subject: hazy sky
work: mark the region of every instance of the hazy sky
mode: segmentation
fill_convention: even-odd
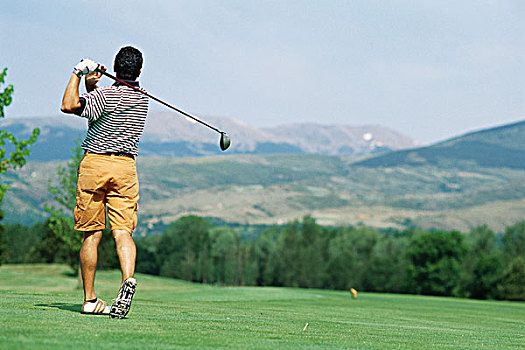
[[[525,0],[470,1],[374,0],[322,1],[131,1],[50,1],[8,0],[3,2],[0,14],[0,67],[9,67],[7,81],[15,86],[15,102],[6,110],[8,118],[58,115],[62,95],[73,66],[85,56],[111,66],[118,48],[132,44],[143,51],[145,60],[141,84],[151,93],[191,113],[201,116],[232,117],[257,127],[302,122],[357,125],[376,124],[391,127],[425,143],[437,141],[469,131],[525,119],[524,61],[525,57]],[[165,108],[151,103],[153,109]]]

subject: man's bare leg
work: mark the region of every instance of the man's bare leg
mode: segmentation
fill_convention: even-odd
[[[102,235],[102,231],[92,231],[90,232],[85,232],[85,237],[80,252],[80,260],[84,291],[84,300],[90,300],[96,298],[94,287],[94,283],[98,256],[98,248]]]
[[[113,230],[112,233],[115,241],[117,253],[121,267],[122,275],[122,281],[123,283],[126,279],[134,276],[135,269],[136,255],[136,247],[130,232],[126,230]]]

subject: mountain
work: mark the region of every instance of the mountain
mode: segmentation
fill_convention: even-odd
[[[140,157],[137,162],[141,189],[138,235],[161,231],[167,225],[181,216],[192,214],[234,224],[282,224],[310,214],[322,225],[363,225],[388,228],[405,228],[415,226],[427,228],[468,230],[486,223],[491,229],[501,232],[506,227],[525,219],[525,170],[470,167],[465,168],[458,164],[454,167],[430,166],[378,168],[357,166],[346,158],[320,155],[283,155],[236,155],[190,158]],[[42,221],[47,215],[43,208],[51,199],[47,189],[49,183],[57,183],[57,168],[63,161],[40,162],[31,161],[22,169],[3,175],[2,182],[11,185],[2,207],[5,213],[4,222],[30,224]]]
[[[195,122],[171,112],[154,112],[149,113],[144,134],[139,147],[140,156],[155,156],[182,157],[227,154],[316,154],[344,156],[361,156],[375,153],[414,147],[415,141],[393,130],[376,125],[354,127],[343,125],[292,124],[269,128],[256,128],[236,119],[207,117],[202,119],[221,130],[227,131],[233,144],[225,154],[220,151],[218,146],[219,134]],[[87,125],[86,120],[71,115],[64,115],[59,117],[39,118],[8,118],[0,121],[0,127],[20,137],[27,137],[33,128],[37,127],[41,128],[41,134],[36,143],[31,149],[31,159],[44,161],[66,159],[70,158],[70,150],[74,145],[74,140],[84,136]]]
[[[352,127],[343,125],[323,125],[309,123],[293,124],[283,125],[276,127],[261,129],[270,134],[282,140],[285,140],[305,151],[304,153],[343,156],[358,156],[414,147],[417,143],[413,140],[391,129],[375,125],[368,125],[356,127]]]
[[[226,152],[220,156],[192,157],[140,156],[137,162],[141,191],[138,235],[159,231],[166,225],[183,215],[193,214],[233,224],[280,224],[311,214],[323,225],[366,225],[375,227],[404,228],[416,226],[427,228],[468,230],[484,224],[499,232],[525,218],[525,169],[522,165],[524,154],[523,122],[463,135],[432,146],[378,155],[362,161],[355,161],[355,157],[347,157],[312,154],[234,154]],[[16,171],[9,171],[2,176],[2,182],[11,186],[2,207],[5,212],[5,222],[29,224],[40,221],[45,217],[44,204],[50,200],[47,188],[49,182],[56,183],[57,166],[65,162],[30,160],[26,166]],[[270,131],[258,129],[260,141]],[[321,138],[311,134],[314,143],[324,143]],[[365,139],[373,140],[374,136],[367,135]],[[300,137],[294,140],[300,147]]]
[[[388,153],[369,158],[356,163],[357,166],[379,167],[421,166],[426,165],[446,165],[458,163],[469,163],[484,167],[502,167],[514,169],[525,169],[525,121],[515,123],[470,133],[431,146]]]

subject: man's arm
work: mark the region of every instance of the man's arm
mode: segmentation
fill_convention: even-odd
[[[73,73],[69,81],[64,94],[62,102],[61,111],[65,113],[72,114],[74,113],[76,109],[80,108],[81,106],[79,95],[79,90],[80,78],[77,74]]]
[[[79,91],[79,87],[81,76],[92,73],[100,66],[91,60],[87,59],[84,59],[74,67],[74,73],[72,74],[65,91],[62,102],[61,109],[62,112],[71,114],[75,112],[78,108],[82,107],[80,100]],[[90,85],[91,91],[96,87],[96,82],[99,81],[95,79],[95,83]],[[89,85],[86,79],[86,87]]]

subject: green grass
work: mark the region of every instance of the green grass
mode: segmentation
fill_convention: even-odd
[[[360,293],[357,299],[352,299],[349,292],[284,288],[226,287],[209,286],[138,274],[138,287],[130,314],[123,320],[115,320],[102,316],[89,316],[80,314],[82,296],[76,276],[71,275],[67,267],[60,265],[3,265],[0,269],[0,349],[89,349],[122,348],[136,349],[197,348],[339,349],[343,348],[364,349],[517,349],[525,347],[525,303],[490,301],[403,295]],[[97,273],[97,289],[99,297],[109,301],[115,296],[120,280],[119,271],[102,271]]]

